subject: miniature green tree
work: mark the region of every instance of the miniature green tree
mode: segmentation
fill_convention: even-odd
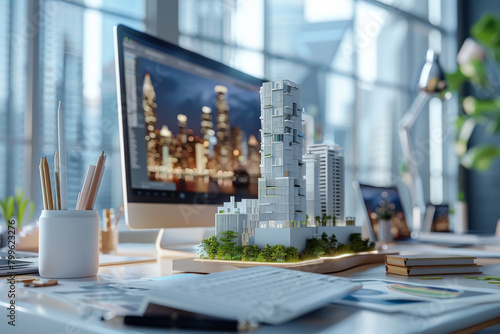
[[[329,255],[330,256],[334,255],[336,252],[336,245],[338,241],[335,235],[336,234],[332,234],[330,238],[327,238],[326,233],[323,233],[326,235],[321,237],[326,243],[325,250],[325,254]]]
[[[234,231],[230,230],[228,230],[226,231],[220,232],[219,234],[221,242],[222,242],[227,245],[235,245],[235,243],[233,240],[238,238],[238,233]]]
[[[323,219],[324,225],[322,226],[327,226],[328,224],[327,225],[328,221],[333,217],[330,215],[323,214]]]
[[[233,260],[242,260],[243,256],[243,246],[234,246],[231,252],[230,253],[230,259]]]
[[[271,246],[268,244],[266,244],[266,245],[262,250],[258,256],[258,261],[261,262],[267,262],[272,261],[273,250]]]
[[[327,232],[323,232],[321,236],[321,241],[322,239],[326,246],[327,244],[328,246],[329,240],[328,235],[325,233]]]
[[[352,251],[356,253],[359,252],[363,252],[373,250],[375,243],[371,242],[367,238],[363,240],[360,233],[354,233],[349,236],[350,247]]]
[[[200,257],[205,258],[214,259],[216,256],[218,252],[219,243],[216,237],[212,236],[203,240],[201,243],[199,247],[201,251]]]
[[[231,230],[226,230],[228,231],[220,232],[219,234],[221,243],[218,248],[217,257],[220,259],[231,260],[234,255],[235,247],[235,242],[232,240],[237,239],[238,235],[237,233]]]
[[[316,227],[317,226],[321,226],[321,217],[319,216],[315,216]]]
[[[272,260],[275,261],[280,262],[284,262],[286,258],[287,253],[286,251],[286,247],[282,245],[276,245],[272,247]]]
[[[353,235],[350,236],[354,239],[352,243],[356,246],[350,248],[352,248],[354,252],[361,252],[373,250],[375,246],[375,243],[370,241],[368,238],[363,239],[361,238],[361,234],[357,233]]]
[[[290,246],[286,248],[286,256],[285,261],[288,262],[297,262],[299,259],[299,253],[298,249],[292,246]]]
[[[248,261],[256,261],[261,251],[259,247],[256,245],[252,245],[254,246],[245,246],[243,249],[243,260]]]
[[[338,241],[338,240],[335,234],[332,234],[329,241],[331,247],[335,247]]]
[[[356,252],[364,251],[363,250],[363,242],[361,236],[362,235],[358,233],[354,233],[349,236],[349,243],[351,251]]]
[[[311,238],[306,240],[306,245],[303,254],[305,258],[317,258],[324,254],[325,252],[325,242],[321,239],[313,238]]]
[[[349,245],[346,245],[340,242],[339,242],[336,248],[336,252],[334,252],[338,255],[349,253],[351,253],[351,250]]]

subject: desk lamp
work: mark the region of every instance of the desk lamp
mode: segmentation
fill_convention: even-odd
[[[447,84],[444,73],[439,63],[437,54],[431,49],[427,50],[426,62],[422,69],[418,86],[419,92],[417,96],[407,111],[399,122],[399,133],[404,161],[410,178],[404,178],[409,188],[412,202],[413,214],[413,230],[417,231],[421,229],[422,218],[425,211],[425,205],[422,179],[419,173],[412,142],[411,135],[411,130],[415,122],[420,114],[425,108],[430,99],[434,97],[447,98],[442,93],[447,89]]]

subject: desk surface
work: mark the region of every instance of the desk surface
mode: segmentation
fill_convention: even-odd
[[[264,326],[256,333],[318,333],[322,332],[335,333],[438,333],[458,331],[478,325],[491,325],[500,322],[500,300],[498,304],[479,305],[464,309],[431,317],[400,314],[389,314],[337,305],[333,304],[281,326]],[[145,333],[158,333],[166,331],[134,327],[127,327],[117,322],[85,321],[72,309],[62,302],[47,297],[38,290],[25,288],[17,284],[16,299],[17,312],[15,329],[8,325],[4,316],[0,322],[0,333],[38,333],[41,327],[45,333]],[[150,263],[111,266],[100,268],[98,276],[91,278],[70,280],[76,282],[112,281],[136,279],[143,277],[158,277],[171,275],[177,273],[172,270],[172,258],[162,258]],[[383,278],[399,281],[450,287],[474,287],[500,290],[498,286],[492,286],[482,281],[466,279],[461,276],[448,276],[441,280],[425,281],[420,279],[394,275],[386,275],[384,265],[365,265],[335,274],[339,276],[353,278]],[[484,273],[493,276],[500,276],[500,259],[478,259],[479,264],[484,265]],[[2,281],[0,289],[0,306],[5,310],[9,302],[7,298],[8,290],[7,284]],[[62,284],[67,280],[59,280]],[[180,333],[189,333],[185,330]]]

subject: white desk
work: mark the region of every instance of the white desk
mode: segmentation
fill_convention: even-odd
[[[469,332],[500,323],[500,299],[498,304],[481,305],[433,317],[420,317],[401,314],[389,314],[334,305],[328,306],[282,326],[264,326],[256,333],[436,333],[444,333],[459,331],[469,328]],[[0,320],[0,333],[63,333],[72,334],[95,333],[164,333],[164,329],[151,329],[136,327],[125,327],[122,323],[94,321],[83,321],[77,313],[65,304],[47,297],[38,290],[17,285],[18,289],[16,299],[17,312],[15,329],[8,325],[5,315]],[[122,280],[135,279],[143,277],[159,277],[173,274],[172,259],[164,258],[152,263],[121,265],[100,268],[97,278],[72,280],[82,282]],[[424,281],[420,279],[386,274],[383,265],[367,265],[336,274],[340,276],[354,278],[384,278],[406,282],[413,282],[450,287],[455,286],[500,289],[499,287],[490,285],[483,281],[471,280],[456,276],[449,276],[442,280]],[[480,259],[479,263],[485,265],[484,273],[493,276],[500,276],[500,259]],[[5,311],[8,305],[7,286],[3,280],[0,290],[0,307]],[[62,285],[67,280],[58,280]],[[184,329],[181,333],[191,333]]]

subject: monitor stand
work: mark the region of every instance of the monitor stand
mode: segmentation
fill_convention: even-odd
[[[160,229],[156,242],[156,249],[159,257],[181,257],[190,258],[197,257],[198,246],[202,240],[214,235],[215,235],[215,227],[201,227],[199,228],[176,228]]]

